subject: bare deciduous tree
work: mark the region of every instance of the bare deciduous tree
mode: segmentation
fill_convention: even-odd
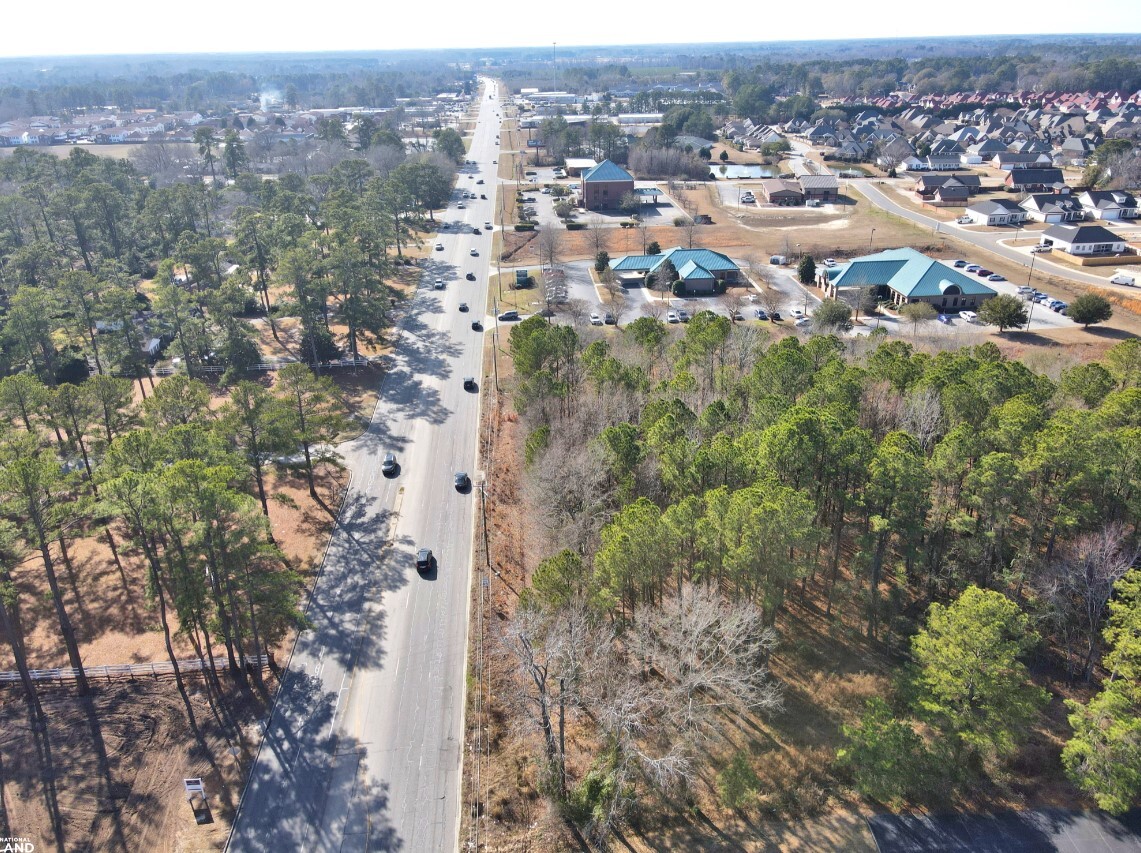
[[[942,434],[943,426],[942,402],[938,390],[930,387],[925,387],[915,391],[908,396],[904,404],[902,423],[903,428],[915,437],[925,453],[928,453],[938,437]]]
[[[599,252],[606,251],[609,243],[607,230],[600,216],[592,216],[586,223],[587,236],[594,256],[597,256]]]
[[[590,310],[589,304],[585,301],[580,299],[570,299],[563,307],[564,311],[568,316],[576,327],[580,326],[585,322]]]

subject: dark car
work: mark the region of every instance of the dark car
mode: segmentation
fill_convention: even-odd
[[[985,278],[993,274],[993,271],[985,268],[981,268],[974,273],[978,276]]]
[[[470,272],[465,275],[466,280],[471,281],[475,281],[476,277],[474,273]]]
[[[382,473],[386,476],[393,476],[397,471],[397,461],[394,453],[389,452],[385,454],[381,467]]]
[[[467,312],[469,309],[467,302],[461,302],[459,305],[459,312]]]
[[[480,199],[484,200],[488,199],[487,198],[486,194],[481,193],[480,195]]]
[[[769,319],[774,322],[781,322],[782,318],[779,312],[773,312],[769,313]]]
[[[482,324],[480,320],[476,319],[477,320],[472,320],[471,325],[472,330],[478,331],[482,331]]]
[[[477,185],[481,185],[484,184],[484,180],[483,179],[479,179],[476,181]]]
[[[478,228],[472,228],[472,234],[478,236],[482,233],[480,229]]]
[[[471,391],[477,390],[477,385],[476,381],[474,377],[469,376],[463,378],[463,386],[464,390]]]
[[[518,310],[509,310],[501,313],[498,317],[499,320],[504,321],[515,321],[520,319]]]
[[[767,312],[764,309],[758,308],[754,310],[754,315],[756,319],[761,320],[765,320],[769,319]]]
[[[434,555],[430,549],[423,548],[418,550],[416,558],[416,567],[419,572],[425,572],[431,569],[435,562]]]
[[[454,483],[456,490],[462,492],[468,490],[471,486],[471,482],[467,473],[463,472],[457,472],[454,476]]]

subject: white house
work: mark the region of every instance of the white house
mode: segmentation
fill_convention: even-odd
[[[1073,255],[1103,255],[1124,253],[1126,249],[1126,241],[1118,235],[1099,225],[1054,225],[1042,232],[1042,243]]]
[[[1104,191],[1090,190],[1081,194],[1079,198],[1095,220],[1114,220],[1133,219],[1141,215],[1136,198],[1132,194],[1122,190],[1108,190]]]
[[[1028,212],[1011,199],[996,199],[981,201],[966,207],[965,214],[973,224],[992,226],[1022,224],[1027,218]]]

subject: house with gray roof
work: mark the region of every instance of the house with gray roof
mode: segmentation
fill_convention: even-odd
[[[800,184],[806,201],[822,201],[829,202],[836,201],[838,197],[838,179],[833,175],[804,175],[800,177]]]
[[[1061,170],[1057,168],[1014,168],[1009,171],[1005,181],[1006,186],[1017,192],[1041,193],[1049,191],[1058,192],[1068,192]]]
[[[1079,196],[1079,200],[1094,219],[1103,220],[1117,220],[1134,219],[1141,215],[1136,198],[1130,193],[1123,190],[1088,190]]]
[[[1028,212],[1017,203],[1009,199],[1000,198],[996,199],[980,201],[968,206],[965,211],[965,215],[970,218],[972,224],[977,224],[990,226],[1019,225],[1027,220]]]
[[[1054,194],[1047,193],[1030,195],[1019,204],[1027,213],[1029,219],[1049,224],[1084,220],[1086,211],[1077,197],[1067,194]]]
[[[1123,254],[1128,250],[1125,239],[1101,225],[1065,225],[1059,224],[1046,229],[1041,236],[1041,244],[1051,246],[1068,254],[1082,256]]]
[[[879,297],[890,299],[893,305],[899,306],[914,302],[927,302],[942,314],[952,314],[964,310],[974,310],[985,301],[995,296],[996,292],[974,276],[967,275],[946,264],[928,257],[911,248],[893,249],[854,259],[834,277],[826,279],[823,286],[828,296],[835,298],[845,291],[873,288]]]

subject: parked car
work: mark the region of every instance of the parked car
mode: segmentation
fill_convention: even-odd
[[[603,320],[604,324],[609,325],[616,325],[616,316],[612,312],[608,311],[603,314]]]
[[[520,319],[519,312],[513,309],[502,312],[497,318],[502,321],[516,321]]]
[[[966,266],[964,271],[970,273],[977,272],[981,267],[975,264],[971,264]]]
[[[825,266],[829,267],[833,267],[837,265],[836,259],[829,257],[824,260]]]
[[[1058,313],[1064,313],[1068,307],[1068,303],[1058,300],[1050,305],[1051,310]]]
[[[977,270],[976,269],[975,274],[980,277],[987,277],[993,274],[993,271],[985,268],[981,268]]]
[[[767,313],[764,309],[758,308],[754,310],[754,317],[759,320],[768,320],[769,318]]]
[[[797,319],[794,325],[799,328],[807,328],[811,326],[812,321],[810,317],[804,316]]]
[[[742,321],[745,319],[741,312],[735,308],[731,308],[727,310],[727,314],[732,321]]]
[[[959,317],[965,321],[971,323],[977,322],[978,317],[977,313],[973,311],[965,310],[959,312]]]
[[[395,454],[390,452],[385,454],[381,468],[382,474],[386,476],[392,476],[396,474],[398,466]]]
[[[422,548],[418,550],[416,558],[416,567],[419,572],[425,572],[431,569],[435,561],[432,551],[430,549]]]
[[[1017,293],[1024,296],[1028,296],[1034,293],[1032,288],[1028,286],[1019,286],[1017,289]]]
[[[1039,244],[1031,248],[1031,253],[1040,253],[1049,252],[1052,250],[1052,246],[1048,245]]]
[[[995,273],[987,276],[987,280],[993,282],[999,282],[1006,281],[1005,277],[1000,274]]]
[[[972,220],[971,220],[969,216],[964,216],[957,217],[956,222],[958,224],[970,224]]]
[[[782,321],[782,315],[778,312],[774,311],[769,314],[769,319],[773,322],[778,322]]]
[[[669,311],[667,314],[667,323],[675,324],[680,322],[680,317],[676,311]]]
[[[967,266],[967,261],[960,259],[958,259],[953,262],[953,266],[956,268],[962,268]]]
[[[591,325],[603,325],[603,321],[601,315],[595,312],[591,312],[589,316],[589,321]]]
[[[685,310],[681,310],[679,309],[677,313],[679,318],[682,323],[688,323],[690,319],[689,313]]]
[[[794,320],[798,320],[805,316],[804,312],[800,309],[795,309],[795,308],[791,310],[790,315]]]

